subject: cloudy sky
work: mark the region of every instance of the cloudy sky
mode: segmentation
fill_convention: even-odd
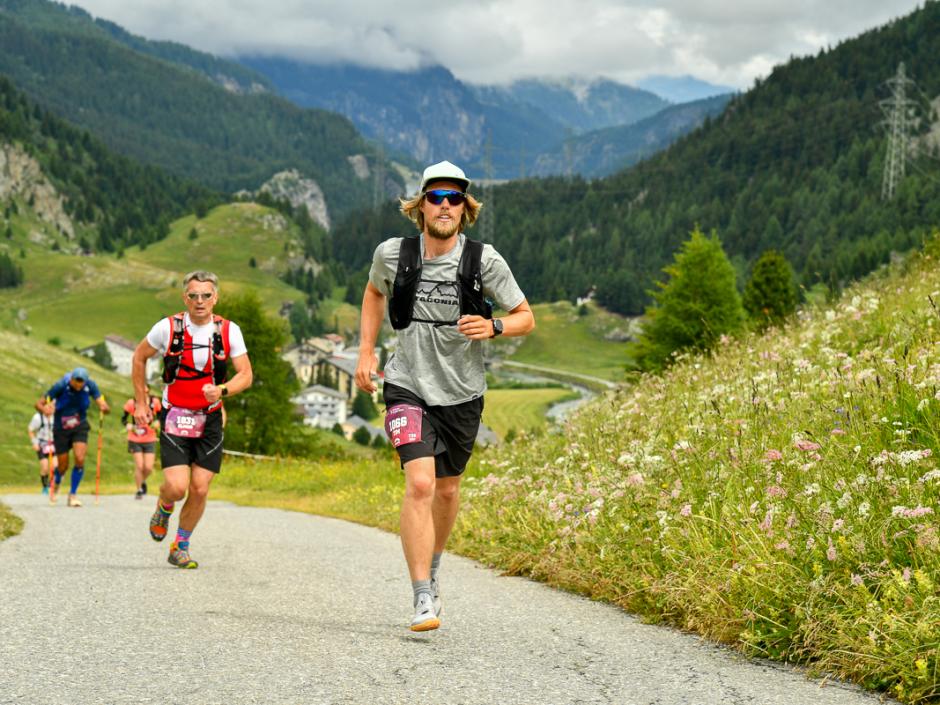
[[[916,0],[539,0],[452,0],[446,3],[376,0],[266,0],[80,0],[70,2],[148,38],[173,40],[222,56],[265,54],[291,57],[318,63],[338,61],[401,70],[437,63],[446,66],[460,79],[473,83],[504,83],[518,78],[574,76],[588,78],[602,76],[630,83],[651,74],[692,75],[711,82],[746,89],[792,55],[806,55],[915,10]]]

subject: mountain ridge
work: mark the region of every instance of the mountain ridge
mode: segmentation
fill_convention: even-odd
[[[358,176],[348,159],[364,155],[373,166],[379,157],[345,117],[318,110],[304,110],[268,91],[233,92],[193,66],[199,53],[167,43],[146,43],[149,53],[132,48],[129,34],[106,22],[104,28],[86,13],[72,11],[44,0],[0,0],[0,72],[9,75],[32,99],[97,136],[118,152],[223,190],[255,189],[277,172],[292,168],[317,181],[326,195],[331,210],[341,214],[372,198],[373,183]],[[177,51],[187,63],[170,61],[170,49]],[[400,187],[400,177],[391,169],[383,170]],[[248,76],[248,70],[236,65],[233,70]],[[216,66],[216,58],[206,57],[209,66]]]

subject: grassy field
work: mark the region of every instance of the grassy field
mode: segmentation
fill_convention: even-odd
[[[26,229],[19,229],[8,249],[15,253],[22,249],[26,257],[15,260],[24,268],[24,286],[0,292],[0,326],[29,335],[44,342],[57,337],[64,348],[80,348],[103,341],[104,335],[117,334],[138,341],[157,319],[183,308],[178,287],[184,273],[200,267],[214,270],[221,278],[222,296],[252,288],[258,291],[268,313],[275,316],[284,302],[302,300],[302,293],[280,281],[279,276],[285,271],[288,258],[301,252],[296,234],[275,211],[252,204],[231,204],[216,208],[199,222],[192,215],[175,222],[168,238],[143,250],[131,247],[121,259],[114,255],[79,256],[53,251],[27,240]],[[250,267],[248,251],[254,253],[257,267]],[[193,241],[188,236],[194,227],[199,235]]]
[[[605,311],[592,303],[586,304],[587,315],[579,315],[577,308],[568,301],[549,304],[537,304],[532,307],[536,321],[536,330],[523,340],[516,351],[507,358],[513,361],[584,374],[616,382],[623,381],[627,362],[626,343],[605,340],[603,336],[615,329],[627,330],[628,321],[622,317]],[[502,339],[498,344],[512,346],[516,341]]]
[[[577,393],[561,388],[544,388],[542,389],[492,389],[487,392],[485,399],[483,422],[502,439],[511,431],[539,431],[547,425],[546,412],[553,404],[578,397]]]

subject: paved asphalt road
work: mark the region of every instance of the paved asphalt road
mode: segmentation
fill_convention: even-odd
[[[0,704],[152,703],[165,704],[485,704],[567,705],[576,703],[649,704],[868,704],[880,701],[850,686],[809,680],[799,672],[747,659],[672,630],[644,625],[616,609],[521,579],[503,577],[468,560],[445,554],[441,573],[444,604],[441,629],[420,635],[409,632],[411,593],[397,536],[349,523],[290,512],[211,503],[191,545],[201,567],[191,572],[173,568],[165,562],[167,546],[153,543],[146,530],[154,499],[136,503],[131,496],[105,496],[96,508],[89,497],[82,509],[51,506],[37,494],[2,497],[27,523],[22,534],[0,544]]]

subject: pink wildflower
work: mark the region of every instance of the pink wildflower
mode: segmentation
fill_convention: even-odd
[[[820,444],[810,441],[803,439],[799,439],[794,444],[796,448],[802,451],[815,451],[821,448]]]
[[[642,474],[638,472],[634,472],[627,476],[625,481],[627,486],[633,487],[642,485],[644,483],[644,479]]]
[[[770,462],[779,461],[783,459],[783,455],[780,450],[772,449],[768,449],[765,454],[765,459]]]
[[[685,503],[680,510],[680,515],[684,517],[689,517],[692,513],[692,505],[689,503]]]
[[[767,487],[766,492],[769,497],[778,497],[785,498],[788,494],[786,489],[778,485],[774,485]]]
[[[843,429],[839,428],[835,428],[829,433],[834,436],[838,436],[845,435],[846,432]]]
[[[919,506],[912,508],[908,508],[902,505],[897,505],[892,508],[892,517],[915,518],[919,518],[933,513],[933,509],[930,507]]]
[[[835,561],[837,557],[836,550],[834,546],[830,541],[828,545],[826,556],[829,561]]]
[[[773,533],[772,528],[774,513],[774,509],[769,509],[766,513],[763,521],[759,524],[759,528],[770,536]]]
[[[861,586],[865,583],[860,575],[852,573],[851,576],[851,584],[854,586]]]

